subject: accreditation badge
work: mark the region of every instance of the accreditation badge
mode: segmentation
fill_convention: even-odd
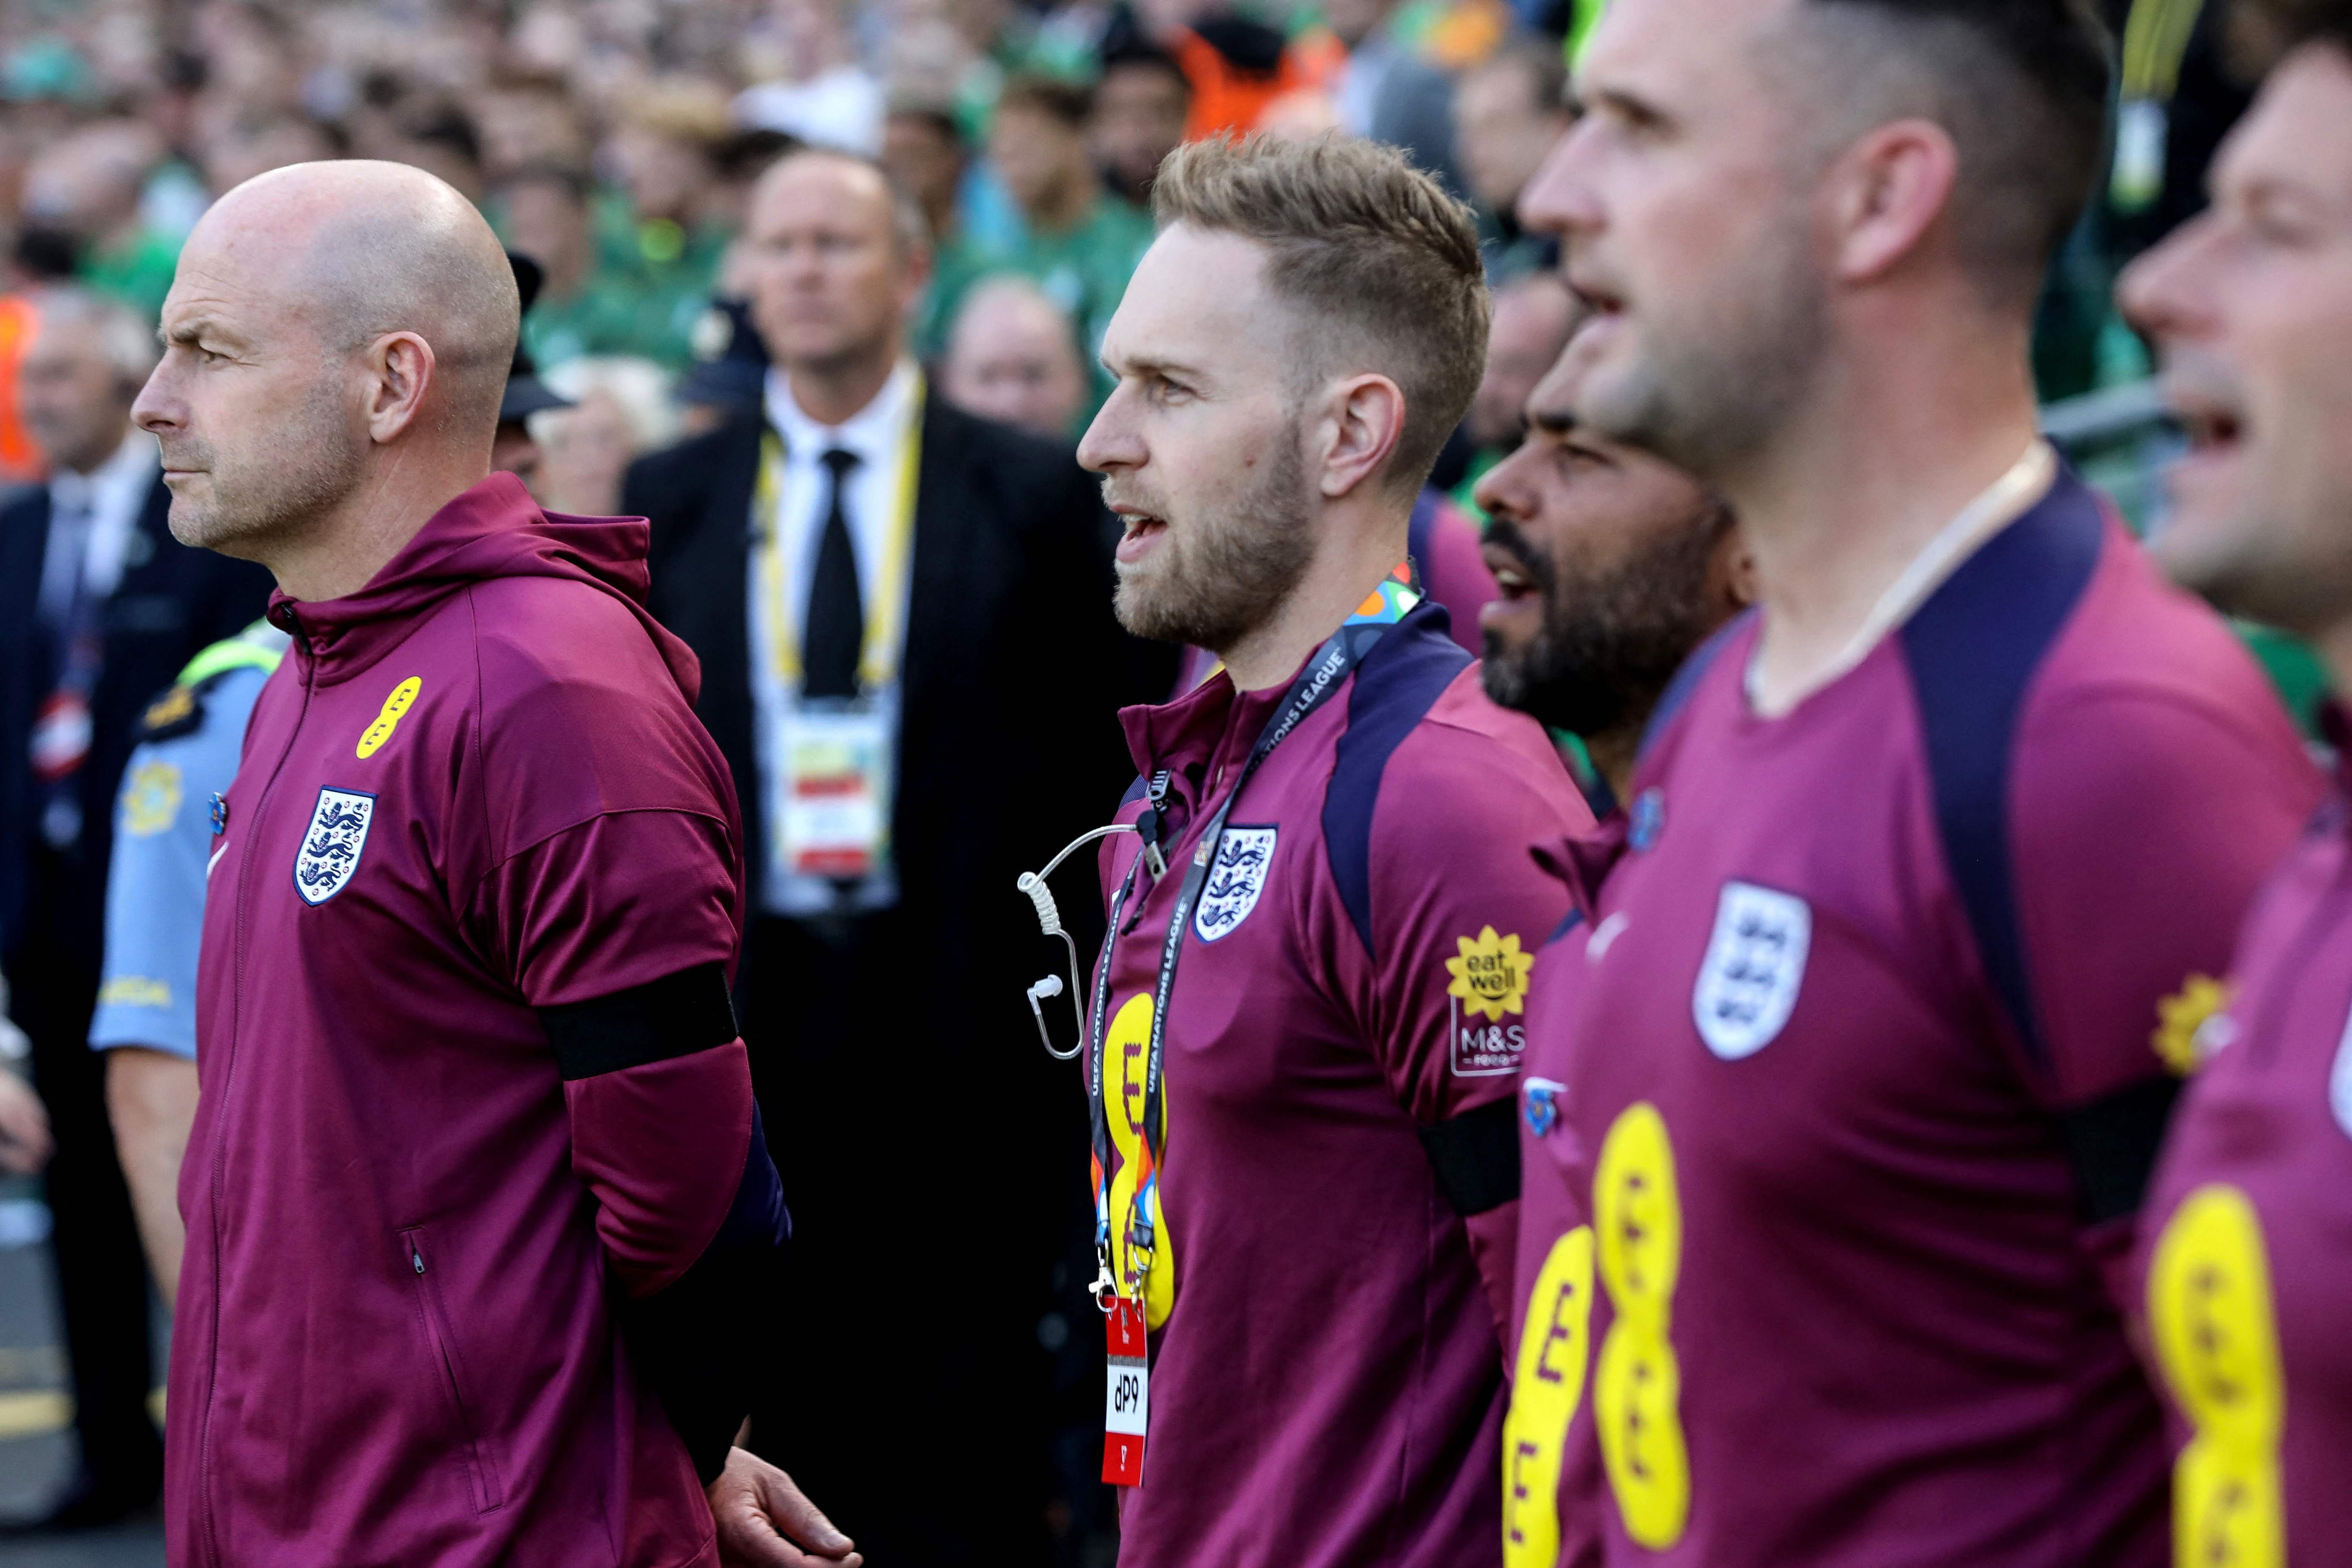
[[[1118,1295],[1108,1317],[1108,1377],[1105,1415],[1106,1437],[1102,1479],[1106,1485],[1139,1487],[1142,1478],[1142,1459],[1149,1405],[1148,1338],[1142,1303]]]
[[[804,702],[795,710],[786,729],[782,839],[786,868],[793,874],[841,880],[865,879],[880,866],[887,843],[891,730],[878,704],[861,702]]]

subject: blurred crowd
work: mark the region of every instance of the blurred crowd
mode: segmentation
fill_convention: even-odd
[[[1094,350],[1150,234],[1148,191],[1158,161],[1181,140],[1228,128],[1305,133],[1334,127],[1400,144],[1478,208],[1497,287],[1548,270],[1552,242],[1520,232],[1514,202],[1565,121],[1566,55],[1603,0],[1204,0],[1066,1],[1040,7],[1014,0],[421,0],[291,5],[257,0],[13,0],[0,6],[0,216],[16,292],[0,324],[0,358],[23,331],[22,289],[71,275],[152,316],[168,288],[179,244],[211,198],[281,163],[350,155],[417,163],[478,201],[512,249],[538,262],[545,281],[526,326],[526,345],[570,407],[540,414],[541,500],[560,510],[607,510],[629,458],[757,403],[759,347],[719,301],[743,294],[734,247],[751,180],[796,142],[876,154],[919,204],[936,258],[915,341],[947,395],[973,411],[1060,437],[1075,436],[1105,390]],[[2205,7],[2166,0],[2109,1],[2126,46],[2126,99],[2113,187],[2053,277],[2037,362],[2045,396],[2062,396],[2144,374],[2145,353],[2106,305],[2115,269],[2194,205],[2204,160],[2241,104],[2212,62]],[[0,479],[33,478],[40,460],[11,408],[0,405]],[[1438,477],[1464,495],[1494,437],[1476,417]],[[1565,308],[1548,281],[1505,303],[1506,318],[1540,329]],[[1497,346],[1540,368],[1551,332],[1496,332]],[[1519,378],[1501,366],[1490,423],[1515,423]]]
[[[276,5],[241,1],[34,4],[0,6],[0,205],[18,288],[71,276],[152,316],[169,285],[179,244],[210,200],[247,178],[284,163],[346,155],[403,161],[427,168],[479,202],[512,250],[536,260],[545,280],[526,325],[526,347],[572,408],[541,415],[542,500],[562,510],[608,509],[628,458],[757,401],[759,349],[719,302],[743,294],[734,245],[750,182],[780,151],[804,142],[877,155],[920,206],[936,258],[915,341],[949,396],[974,411],[1064,438],[1076,435],[1105,389],[1094,351],[1152,231],[1146,205],[1153,169],[1179,141],[1223,129],[1347,130],[1399,142],[1482,208],[1498,279],[1547,266],[1550,247],[1518,233],[1512,202],[1563,122],[1565,15],[1519,14],[1498,0],[1342,0],[1317,13],[1244,15],[1185,0],[1114,10],[1087,0],[1040,10],[1006,0],[568,0]],[[28,479],[39,462],[10,410],[0,409],[0,467]]]

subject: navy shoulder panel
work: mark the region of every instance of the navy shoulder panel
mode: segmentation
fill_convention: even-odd
[[[1149,792],[1149,781],[1143,774],[1138,774],[1120,800],[1118,809],[1124,810],[1127,806],[1146,799]]]
[[[1438,492],[1425,486],[1416,500],[1409,519],[1408,531],[1408,553],[1415,581],[1425,585],[1440,499]]]
[[[2030,984],[2009,843],[2009,787],[2019,719],[2030,682],[2090,583],[2103,548],[2105,519],[2096,497],[2069,470],[2063,470],[2048,497],[1986,543],[1928,599],[1900,633],[1920,710],[1937,823],[1948,869],[1963,902],[1987,976],[2030,1055],[2040,1062],[2047,1052]]]
[[[1327,852],[1339,896],[1368,951],[1373,951],[1370,896],[1370,838],[1381,776],[1391,755],[1452,682],[1473,661],[1450,636],[1448,612],[1434,601],[1425,599],[1369,652],[1356,670],[1349,697],[1348,727],[1339,742],[1321,819]]]
[[[1684,661],[1667,685],[1644,726],[1636,756],[1646,754],[1667,726],[1688,702],[1724,649],[1759,612],[1749,609],[1739,614],[1707,637]]]

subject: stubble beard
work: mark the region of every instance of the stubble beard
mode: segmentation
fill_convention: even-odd
[[[268,437],[226,456],[213,443],[184,436],[164,440],[165,465],[198,468],[209,478],[209,497],[198,502],[173,496],[168,515],[169,531],[182,543],[268,564],[285,542],[300,536],[357,488],[363,454],[352,438],[336,389],[323,380]]]
[[[1717,624],[1721,610],[1710,594],[1716,551],[1732,521],[1719,503],[1711,504],[1614,567],[1569,566],[1529,544],[1507,520],[1496,519],[1489,533],[1502,532],[1541,592],[1542,627],[1524,648],[1507,649],[1487,635],[1482,673],[1487,695],[1500,706],[1528,713],[1549,726],[1582,736],[1606,735],[1645,720],[1678,668]]]
[[[1780,436],[1809,389],[1824,352],[1825,290],[1806,248],[1800,216],[1794,213],[1772,230],[1767,247],[1721,273],[1732,290],[1677,318],[1647,317],[1639,329],[1641,354],[1618,378],[1591,377],[1575,409],[1579,419],[1612,440],[1650,452],[1720,490],[1733,484],[1738,472]]]
[[[1299,419],[1294,416],[1275,443],[1274,451],[1255,483],[1223,515],[1169,524],[1158,548],[1139,564],[1119,563],[1115,609],[1122,626],[1139,638],[1192,644],[1219,653],[1231,648],[1265,624],[1302,581],[1313,554]]]

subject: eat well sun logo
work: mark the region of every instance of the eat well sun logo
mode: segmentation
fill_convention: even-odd
[[[1499,936],[1492,925],[1485,926],[1476,938],[1457,938],[1458,956],[1444,960],[1444,966],[1452,978],[1447,994],[1460,1002],[1465,1016],[1482,1016],[1498,1024],[1506,1015],[1523,1015],[1535,954],[1522,951],[1518,935]]]
[[[1456,938],[1457,955],[1444,961],[1448,974],[1450,1067],[1454,1075],[1467,1077],[1497,1076],[1516,1071],[1526,1042],[1523,1025],[1503,1023],[1505,1017],[1523,1015],[1536,955],[1523,950],[1517,934],[1501,935],[1489,924],[1475,938]]]

